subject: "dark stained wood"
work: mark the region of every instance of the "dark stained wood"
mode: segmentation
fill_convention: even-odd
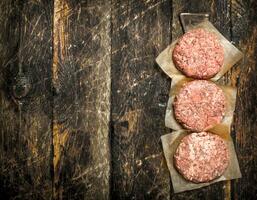
[[[257,45],[257,3],[253,0],[181,0],[122,0],[1,0],[0,5],[0,179],[0,199],[177,199],[257,199],[257,145],[256,125],[257,79],[256,75]],[[211,20],[217,28],[228,40],[232,40],[245,54],[244,60],[231,69],[219,82],[239,87],[232,133],[243,177],[237,180],[217,183],[207,187],[174,195],[160,141],[160,136],[171,131],[164,126],[164,118],[170,83],[170,79],[163,73],[155,62],[156,56],[183,32],[178,17],[181,12],[210,12]]]
[[[171,2],[167,1],[118,1],[112,1],[112,56],[111,60],[112,64],[112,111],[111,115],[112,131],[111,139],[112,165],[112,184],[111,195],[112,199],[170,199],[170,180],[169,175],[162,151],[160,140],[160,136],[170,131],[164,127],[164,117],[170,82],[166,75],[163,74],[155,62],[156,57],[170,42]]]
[[[0,144],[0,183],[1,187],[0,192],[1,199],[50,199],[52,195],[51,164],[51,123],[52,119],[51,110],[51,100],[52,96],[51,89],[52,36],[52,12],[51,1],[25,1],[5,0],[0,2],[0,24],[1,28],[0,35],[0,67],[1,71],[0,76],[1,107],[0,122],[1,131]],[[22,76],[26,80],[30,80],[31,86],[28,90],[28,94],[18,100],[13,97],[19,93],[13,91],[13,87],[18,87]],[[20,75],[17,75],[20,66]],[[19,57],[18,51],[22,52]]]
[[[108,199],[109,195],[110,158],[109,143],[110,92],[110,25],[111,7],[108,1],[86,1],[64,0],[55,0],[54,11],[54,51],[53,74],[53,81],[55,90],[54,99],[54,123],[53,127],[54,153],[54,199]]]
[[[242,174],[242,178],[232,182],[232,188],[231,195],[232,199],[257,199],[257,175],[256,177],[257,171],[257,131],[256,121],[257,109],[256,105],[257,99],[256,93],[257,83],[257,73],[256,69],[257,63],[257,12],[256,14],[257,6],[257,1],[245,1],[237,0],[232,2],[231,12],[232,28],[232,40],[238,45],[245,55],[244,60],[234,69],[234,73],[232,78],[233,84],[237,85],[238,89],[237,102],[235,115],[235,119],[233,135],[236,140],[236,147],[240,166]]]

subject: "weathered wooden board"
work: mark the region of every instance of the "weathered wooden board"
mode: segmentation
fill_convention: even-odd
[[[52,119],[51,110],[51,72],[52,52],[51,48],[52,44],[52,12],[51,1],[17,1],[5,0],[0,2],[0,65],[1,71],[0,76],[1,106],[0,125],[1,129],[0,146],[0,183],[1,187],[0,192],[1,199],[50,199],[52,195],[51,164],[50,156],[51,154],[51,123]],[[27,95],[19,100],[15,99],[14,96],[20,96],[18,90],[23,76],[25,80],[30,80],[31,87]],[[19,75],[16,74],[20,71]],[[19,51],[21,52],[19,57]]]
[[[256,122],[257,108],[256,104],[257,100],[257,70],[256,72],[257,63],[257,1],[247,1],[237,0],[232,2],[231,9],[232,13],[231,17],[232,25],[232,40],[238,45],[245,55],[244,59],[233,71],[231,79],[233,85],[237,85],[238,89],[237,102],[235,114],[233,135],[236,140],[236,147],[240,166],[242,173],[242,178],[238,180],[233,181],[231,187],[231,199],[257,199],[257,144],[257,120]]]
[[[170,199],[170,179],[162,151],[160,140],[160,136],[169,132],[164,125],[164,117],[170,81],[159,68],[155,62],[156,57],[170,42],[171,2],[167,1],[115,1],[112,1],[112,55],[111,59],[112,71],[112,110],[111,117],[112,133],[111,137],[112,153],[112,186],[111,197],[114,199]]]
[[[110,170],[109,135],[110,99],[110,49],[111,45],[110,40],[110,5],[108,1],[93,1],[55,0],[54,5],[54,51],[53,74],[53,82],[55,90],[54,99],[54,116],[53,133],[54,155],[54,197],[57,199],[108,199],[109,195],[109,176]]]
[[[256,96],[257,80],[256,76],[257,42],[257,2],[252,0],[245,1],[241,0],[199,0],[145,0],[139,1],[95,0],[2,0],[0,4],[0,98],[0,199],[189,199],[257,199],[257,173]],[[198,190],[177,194],[173,193],[169,175],[163,155],[160,140],[160,136],[171,131],[164,127],[164,116],[168,95],[170,80],[159,68],[154,60],[159,53],[173,40],[183,33],[178,17],[181,12],[210,12],[211,20],[226,38],[233,41],[245,54],[244,60],[233,68],[221,79],[220,83],[238,86],[238,96],[232,134],[235,142],[243,178],[238,180],[219,183]],[[19,91],[13,89],[22,77],[30,81],[31,87],[26,96],[17,99]],[[20,71],[20,76],[15,75]]]

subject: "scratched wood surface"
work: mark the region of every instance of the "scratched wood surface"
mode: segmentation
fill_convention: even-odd
[[[56,0],[54,3],[54,38],[53,72],[54,96],[53,140],[54,152],[54,198],[59,199],[103,199],[109,196],[110,159],[109,146],[109,128],[110,106],[110,19],[111,14],[109,2],[105,1],[88,1]]]
[[[257,199],[257,166],[256,101],[257,79],[256,75],[257,43],[257,2],[253,0],[181,0],[136,0],[132,1],[108,0],[2,0],[0,4],[0,112],[0,199],[248,199]],[[164,48],[183,33],[178,16],[182,12],[210,12],[210,19],[222,34],[236,45],[245,55],[244,59],[233,68],[221,79],[220,83],[238,86],[237,101],[232,133],[243,177],[238,180],[222,182],[197,190],[177,194],[173,193],[172,186],[160,143],[160,136],[171,131],[164,126],[164,117],[170,83],[170,79],[162,72],[154,61],[156,57]]]
[[[0,121],[1,125],[0,150],[0,183],[1,187],[0,191],[1,199],[50,199],[52,195],[51,162],[51,130],[52,116],[50,111],[52,106],[51,81],[51,69],[52,57],[51,48],[52,44],[51,29],[52,23],[51,14],[52,12],[51,1],[18,1],[9,1],[5,0],[0,3],[0,65],[1,71],[0,75],[1,85],[1,114]],[[14,97],[20,98],[28,90],[26,97],[19,99]],[[27,82],[27,85],[22,84]]]
[[[111,60],[112,68],[112,106],[111,120],[112,130],[111,134],[112,154],[112,186],[111,197],[119,199],[170,199],[170,182],[160,143],[160,136],[168,131],[164,125],[164,117],[166,104],[168,97],[169,80],[165,76],[160,70],[154,61],[156,56],[170,43],[171,2],[151,1],[146,2],[140,1],[112,1],[112,56]]]

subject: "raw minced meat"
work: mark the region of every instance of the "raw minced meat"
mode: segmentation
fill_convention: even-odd
[[[175,97],[173,105],[174,109],[175,118],[187,129],[198,132],[207,130],[211,128],[217,124],[221,122],[225,114],[226,104],[226,99],[222,89],[218,87],[215,83],[205,80],[194,80],[183,85],[183,86]]]
[[[225,140],[223,140],[220,136],[207,132],[201,132],[199,133],[193,133],[188,135],[183,138],[177,148],[174,156],[174,160],[175,166],[180,173],[184,178],[188,180],[196,183],[207,182],[217,178],[221,176],[227,168],[229,163],[229,155],[228,146]]]
[[[203,29],[194,29],[189,31],[182,36],[178,41],[173,51],[173,60],[177,68],[183,73],[187,76],[198,79],[208,79],[216,75],[220,70],[223,64],[224,60],[224,51],[222,46],[216,35]]]

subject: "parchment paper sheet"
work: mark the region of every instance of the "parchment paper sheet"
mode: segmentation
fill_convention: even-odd
[[[224,86],[216,84],[223,90],[226,98],[226,108],[225,115],[222,120],[221,123],[210,129],[211,132],[225,134],[229,134],[230,132],[230,128],[233,121],[233,115],[235,108],[236,99],[236,95],[237,91],[236,88],[229,86]],[[179,130],[184,129],[177,121],[174,115],[173,108],[173,102],[176,95],[183,85],[183,84],[192,80],[194,80],[181,75],[180,76],[176,76],[172,79],[168,102],[166,110],[165,119],[165,126],[174,130]]]
[[[210,182],[206,183],[195,183],[188,181],[181,176],[174,166],[173,161],[173,157],[177,147],[183,137],[188,134],[186,131],[181,130],[179,131],[173,131],[172,133],[164,135],[161,138],[164,153],[170,174],[174,191],[176,193],[199,188],[221,181],[234,179],[241,178],[241,174],[233,142],[229,134],[220,134],[220,136],[224,138],[228,143],[230,158],[229,166],[228,167],[222,176]]]
[[[207,31],[215,33],[219,39],[224,49],[224,62],[222,67],[220,71],[212,78],[211,79],[212,81],[216,81],[222,77],[229,69],[243,57],[243,53],[240,51],[225,38],[212,24],[212,23],[207,20],[204,21],[195,26],[193,26],[188,29],[201,28],[206,29]],[[172,78],[175,76],[179,75],[183,75],[175,66],[172,59],[172,52],[176,44],[177,40],[175,40],[172,44],[167,47],[164,51],[162,51],[156,59],[156,61],[158,64],[167,75]]]

